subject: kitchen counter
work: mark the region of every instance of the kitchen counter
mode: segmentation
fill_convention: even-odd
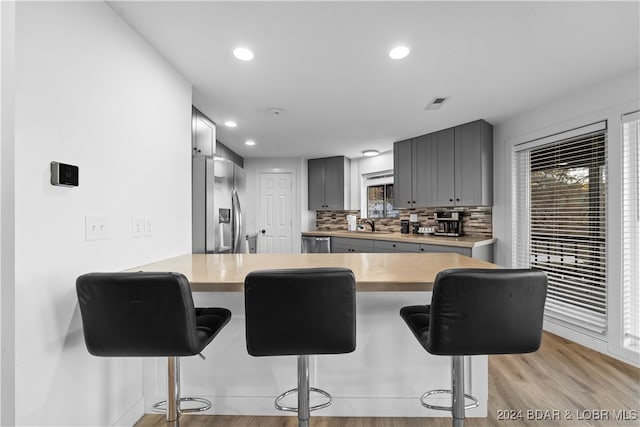
[[[346,231],[312,231],[302,232],[302,236],[319,236],[340,237],[389,241],[427,244],[434,245],[451,246],[455,247],[472,248],[493,244],[497,241],[495,238],[474,237],[470,236],[454,237],[438,236],[428,235],[404,234],[397,232],[384,232],[356,231]]]
[[[356,306],[357,339],[356,350],[348,354],[310,356],[311,383],[333,394],[333,405],[319,412],[318,416],[393,417],[443,417],[443,412],[423,408],[418,399],[428,388],[450,388],[450,357],[429,355],[419,344],[399,316],[400,307],[426,303],[430,302],[432,285],[438,270],[458,267],[495,268],[493,264],[454,253],[338,253],[332,254],[196,254],[184,255],[134,268],[129,271],[173,271],[183,273],[191,282],[195,307],[225,307],[233,313],[229,323],[203,352],[207,360],[196,357],[180,358],[183,395],[198,395],[216,403],[206,414],[217,414],[283,416],[274,408],[273,399],[285,390],[295,387],[297,377],[295,357],[250,357],[246,349],[243,281],[248,272],[260,269],[336,266],[351,268],[354,272],[358,292]],[[479,398],[479,407],[466,411],[466,417],[484,417],[487,413],[488,383],[488,356],[465,357],[465,391]],[[166,397],[166,361],[160,358],[145,358],[144,403],[147,414],[152,412],[151,404]],[[442,405],[451,404],[445,396],[435,396],[434,401]],[[294,398],[284,404],[295,405]]]
[[[450,268],[495,268],[494,264],[453,253],[342,253],[335,254],[189,254],[134,268],[129,271],[171,271],[183,273],[190,282],[193,291],[237,292],[242,291],[245,276],[251,271],[265,269],[327,267],[348,267],[354,272],[358,291],[430,291],[436,275],[439,271]]]

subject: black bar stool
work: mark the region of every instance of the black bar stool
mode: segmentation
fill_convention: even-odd
[[[244,290],[245,294],[246,338],[248,353],[254,356],[298,355],[298,387],[282,394],[275,399],[275,408],[298,413],[299,427],[309,427],[310,411],[330,406],[332,397],[326,392],[309,386],[308,356],[320,354],[338,354],[353,352],[356,346],[355,291],[355,279],[351,270],[342,268],[316,268],[310,269],[267,270],[251,272],[245,279]],[[298,407],[285,407],[280,404],[283,397],[298,392]],[[327,400],[321,404],[309,407],[310,390],[323,395]]]
[[[452,390],[430,390],[420,398],[422,405],[430,409],[452,411],[454,427],[463,427],[465,410],[478,406],[477,398],[464,393],[464,355],[514,354],[534,352],[539,348],[541,340],[543,316],[547,287],[547,277],[542,271],[529,269],[450,269],[439,273],[434,282],[431,305],[406,306],[401,309],[400,314],[422,346],[431,354],[452,356]],[[428,404],[424,400],[432,395],[443,393],[452,394],[452,406],[448,407]],[[473,402],[465,406],[465,397]]]
[[[179,357],[200,354],[219,332],[230,321],[231,312],[223,308],[194,308],[189,282],[183,275],[176,273],[138,272],[122,273],[88,273],[77,278],[76,287],[87,349],[92,355],[110,357],[168,357],[168,400],[154,404],[155,411],[166,407],[167,425],[178,427],[180,413],[207,411],[211,406],[211,402],[200,397],[180,397],[180,372]],[[180,404],[185,401],[200,403],[198,407],[181,409]]]

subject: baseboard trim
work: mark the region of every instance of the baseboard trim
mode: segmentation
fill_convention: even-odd
[[[134,425],[145,413],[144,406],[144,399],[141,397],[134,405],[119,418],[116,422],[111,425],[111,427],[130,427]]]
[[[448,412],[425,409],[419,402],[419,396],[408,398],[387,398],[383,397],[375,398],[334,397],[332,405],[327,408],[313,412],[311,416],[331,416],[370,417],[421,417],[428,418],[437,417],[441,418],[451,416]],[[274,409],[274,397],[220,396],[199,396],[210,400],[213,404],[212,408],[202,414],[206,415],[281,416],[286,413]],[[466,417],[487,417],[487,401],[480,400],[480,406],[466,411]],[[450,400],[442,403],[445,405],[450,404]],[[147,408],[147,413],[153,413]]]

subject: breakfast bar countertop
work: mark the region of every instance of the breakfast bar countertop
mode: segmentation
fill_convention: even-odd
[[[193,292],[241,292],[243,288],[244,278],[251,271],[266,269],[304,268],[325,267],[343,267],[351,269],[354,273],[358,291],[396,292],[401,291],[431,291],[434,279],[439,271],[452,268],[496,268],[494,264],[454,253],[339,253],[334,254],[188,254],[133,268],[128,271],[169,271],[183,273],[190,282]]]
[[[315,231],[308,231],[300,233],[304,236],[320,236],[354,238],[363,239],[378,240],[413,243],[471,248],[492,244],[498,240],[494,238],[467,236],[456,237],[438,236],[423,234],[404,234],[396,232],[382,231],[370,232],[372,231],[355,231],[337,230],[331,231],[317,230]]]

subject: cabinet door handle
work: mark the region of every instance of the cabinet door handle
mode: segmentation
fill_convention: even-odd
[[[415,200],[411,202],[414,204],[417,202]]]
[[[408,204],[411,204],[411,201],[407,201]]]
[[[460,201],[460,199],[458,198],[456,198],[456,201]]]
[[[420,248],[420,251],[423,252],[424,252],[424,248]]]
[[[396,244],[391,245],[395,248],[396,246]]]
[[[449,199],[450,202],[453,202],[453,199]]]

